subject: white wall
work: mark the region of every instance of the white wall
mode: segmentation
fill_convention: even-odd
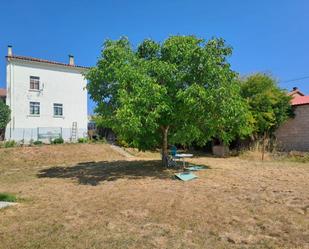
[[[84,137],[87,133],[87,100],[86,81],[82,75],[83,69],[42,63],[14,60],[10,59],[7,65],[7,103],[11,109],[11,122],[7,125],[6,136],[6,140],[20,140],[24,139],[26,141],[32,139],[37,140],[37,127],[58,127],[62,129],[62,135],[65,140],[69,140],[71,136],[72,123],[77,121],[78,133],[78,137]],[[30,90],[30,76],[36,76],[40,77],[40,85],[41,91],[34,91]],[[30,102],[40,102],[40,115],[37,117],[30,115]],[[53,117],[53,103],[63,104],[63,117]]]

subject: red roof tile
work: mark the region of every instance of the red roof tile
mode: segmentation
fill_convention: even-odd
[[[305,105],[309,104],[309,96],[298,96],[294,98],[293,98],[291,103],[292,103],[293,106],[300,105]]]
[[[76,65],[71,65],[64,63],[52,61],[47,60],[43,59],[36,58],[25,56],[20,56],[15,55],[11,56],[6,56],[7,59],[15,59],[29,61],[44,63],[52,64],[57,65],[70,67],[77,68],[89,69],[89,67],[80,66]]]
[[[6,89],[0,88],[0,97],[5,97],[6,95]]]

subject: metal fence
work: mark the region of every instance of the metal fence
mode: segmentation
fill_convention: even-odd
[[[38,139],[49,139],[49,140],[62,137],[62,128],[60,127],[38,127],[37,129]]]

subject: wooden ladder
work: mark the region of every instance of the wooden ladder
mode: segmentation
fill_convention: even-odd
[[[72,125],[71,138],[71,142],[76,141],[77,137],[77,122],[73,122]]]

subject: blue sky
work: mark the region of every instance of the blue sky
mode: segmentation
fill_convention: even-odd
[[[103,1],[70,1],[62,0],[44,1],[0,0],[0,7],[1,11],[0,20],[0,88],[5,86],[5,58],[8,43],[13,45],[13,54],[31,56],[63,62],[67,62],[69,53],[74,55],[77,64],[88,66],[95,65],[103,42],[107,38],[116,39],[123,35],[127,35],[135,46],[145,38],[152,38],[158,41],[162,41],[170,35],[179,34],[184,35],[193,34],[207,39],[213,37],[223,37],[234,49],[233,54],[230,59],[233,69],[244,75],[256,72],[265,72],[272,73],[279,81],[282,88],[290,89],[296,85],[307,94],[309,94],[309,1],[305,0],[258,0],[254,1],[242,0],[223,0],[219,1],[193,0],[165,0],[147,1],[143,0],[119,1],[115,0]],[[308,76],[308,78],[290,82],[285,81]],[[90,112],[95,105],[90,100],[88,108]]]

